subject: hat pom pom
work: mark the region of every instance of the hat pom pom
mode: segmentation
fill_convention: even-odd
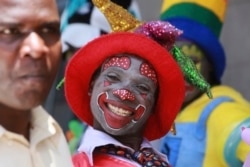
[[[171,50],[175,42],[175,39],[182,34],[182,31],[178,29],[168,22],[162,21],[149,21],[151,22],[147,22],[138,27],[134,32],[137,33],[145,35],[149,37],[157,42],[168,50]]]

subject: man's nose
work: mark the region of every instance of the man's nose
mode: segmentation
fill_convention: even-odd
[[[120,98],[121,100],[125,100],[134,101],[135,99],[135,98],[134,94],[129,91],[130,90],[124,89],[118,89],[113,91],[113,95],[115,95],[115,96]]]
[[[35,32],[30,32],[25,38],[22,43],[20,50],[21,54],[21,57],[30,56],[33,58],[37,59],[40,58],[45,55],[49,52],[49,49],[45,42],[40,35]]]

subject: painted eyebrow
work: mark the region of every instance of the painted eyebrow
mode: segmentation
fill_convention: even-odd
[[[108,72],[114,72],[113,69],[111,68],[117,68],[116,71],[117,69],[118,73],[124,73],[125,69],[120,68],[122,67],[112,66],[109,67],[105,70],[104,69],[104,65],[102,68],[102,72],[107,70],[110,69],[112,69],[112,70]]]

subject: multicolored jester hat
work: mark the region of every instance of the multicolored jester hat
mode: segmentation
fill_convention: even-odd
[[[187,56],[177,47],[174,44],[176,37],[182,34],[182,31],[176,28],[168,22],[164,21],[158,21],[142,22],[138,20],[126,10],[119,6],[109,0],[92,0],[95,6],[100,9],[100,11],[104,14],[108,21],[112,29],[112,33],[119,32],[132,32],[145,35],[150,38],[157,42],[169,51],[170,51],[173,57],[176,61],[180,67],[184,75],[186,81],[191,84],[198,88],[201,92],[206,92],[209,98],[212,98],[212,94],[210,90],[210,86],[203,77],[198,71],[195,65],[191,59]],[[64,77],[57,86],[57,89],[60,89],[64,82]]]

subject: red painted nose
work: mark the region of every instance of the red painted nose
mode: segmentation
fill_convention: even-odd
[[[125,89],[117,89],[119,90],[115,90],[114,89],[113,94],[118,97],[122,100],[127,100],[134,101],[135,99],[135,97],[129,90]]]

